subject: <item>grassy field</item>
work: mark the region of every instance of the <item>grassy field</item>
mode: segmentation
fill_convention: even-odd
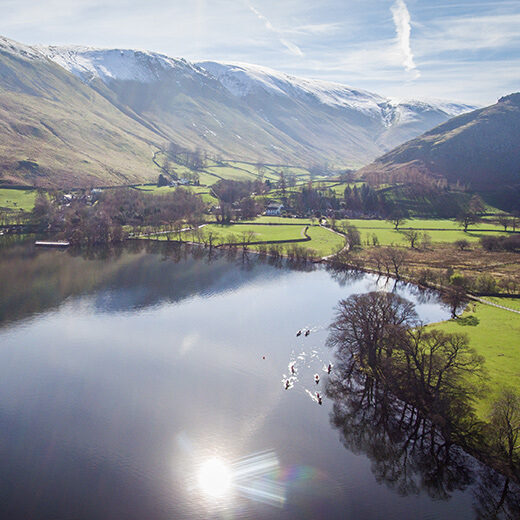
[[[12,210],[21,210],[29,212],[33,209],[37,192],[34,190],[6,189],[0,189],[0,208]]]
[[[303,245],[316,251],[320,257],[328,256],[337,252],[344,247],[345,241],[343,237],[329,230],[319,226],[310,226],[308,232],[309,236],[311,237],[311,241],[303,244]]]
[[[237,181],[253,181],[259,179],[256,175],[248,171],[230,166],[214,166],[206,169],[205,171],[211,174],[217,175],[219,178]]]
[[[414,219],[406,219],[399,227],[399,229],[435,230],[450,231],[462,231],[461,227],[457,221],[453,219]],[[354,225],[360,229],[394,229],[393,223],[386,220],[375,219],[371,220],[365,219],[349,219],[336,222],[345,222]],[[503,231],[503,227],[489,221],[485,221],[468,227],[468,232],[481,231]]]
[[[181,188],[187,189],[193,192],[198,194],[202,196],[203,201],[209,204],[218,204],[218,200],[211,194],[211,188],[207,186],[184,186]],[[174,187],[166,186],[158,187],[154,185],[144,185],[136,187],[138,190],[155,195],[172,193],[171,192],[178,188]]]
[[[253,233],[252,241],[289,240],[303,238],[303,231],[306,226],[288,226],[250,225],[245,224],[236,225],[232,224],[230,225],[211,224],[202,228],[205,234],[211,231],[218,235],[222,240],[229,241],[230,237],[237,242],[241,242],[244,234]]]
[[[337,226],[344,224],[351,224],[358,228],[361,236],[362,245],[372,245],[372,238],[375,234],[380,245],[392,245],[407,246],[408,244],[404,231],[411,228],[428,234],[432,242],[446,244],[453,243],[458,240],[466,240],[470,243],[477,243],[483,235],[504,235],[502,228],[492,223],[483,223],[471,226],[466,233],[461,229],[457,222],[451,219],[409,219],[397,232],[391,222],[383,220],[350,219],[335,222]],[[261,223],[284,224],[311,224],[311,218],[299,219],[287,217],[276,217],[260,216],[253,222]]]
[[[514,310],[520,311],[520,298],[496,297],[484,297],[485,300]],[[520,343],[519,346],[520,349]]]
[[[478,402],[477,411],[484,420],[490,410],[490,405],[502,387],[508,386],[520,391],[520,314],[515,313],[480,303],[471,303],[460,319],[447,321],[433,326],[446,332],[453,333],[464,333],[468,335],[470,344],[481,355],[485,358],[485,366],[489,376],[488,387],[484,397]],[[500,302],[509,299],[495,298],[496,303],[506,306],[509,302]]]
[[[338,226],[344,223],[356,226],[361,234],[362,244],[372,243],[372,236],[376,235],[380,245],[407,245],[408,242],[403,232],[408,229],[413,229],[427,233],[433,243],[452,243],[458,240],[466,240],[471,243],[478,242],[482,236],[489,235],[504,235],[503,228],[491,222],[484,222],[469,227],[468,232],[464,232],[455,220],[451,219],[411,219],[407,220],[400,226],[398,231],[394,230],[394,226],[391,222],[384,220],[377,220],[349,219],[351,220],[337,221]]]
[[[216,224],[210,224],[203,227],[200,231],[206,238],[209,232],[214,233],[214,243],[240,243],[246,240],[253,242],[285,241],[304,238],[303,232],[308,225],[303,221],[301,225],[233,224],[226,225]],[[341,249],[344,245],[343,237],[319,226],[309,226],[308,233],[310,241],[297,243],[302,247],[312,250],[319,257],[331,255]],[[184,241],[200,240],[192,232],[184,232]],[[167,235],[163,234],[154,237],[160,240],[167,240]],[[178,235],[171,233],[169,239],[176,240]],[[283,248],[292,247],[292,243],[281,244]],[[252,232],[252,237],[243,238]],[[256,249],[254,245],[251,249]]]

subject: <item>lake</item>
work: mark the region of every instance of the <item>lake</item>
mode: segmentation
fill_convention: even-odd
[[[235,518],[472,519],[485,507],[501,494],[500,478],[458,450],[454,453],[455,469],[448,463],[432,477],[430,454],[396,459],[392,444],[379,453],[370,442],[381,430],[349,426],[339,412],[341,403],[326,391],[329,362],[334,373],[334,356],[325,343],[337,302],[352,294],[394,288],[373,276],[336,272],[314,265],[291,266],[286,263],[226,252],[209,255],[205,250],[169,245],[132,243],[124,248],[83,252],[38,249],[24,242],[0,248],[0,508],[5,519],[134,519]],[[421,319],[432,323],[450,317],[434,295],[399,286],[396,292],[416,302]]]

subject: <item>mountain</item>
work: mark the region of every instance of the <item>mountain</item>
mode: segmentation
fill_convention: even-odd
[[[147,121],[163,136],[187,148],[199,147],[227,158],[306,165],[318,162],[327,162],[335,165],[359,167],[389,149],[460,113],[475,108],[467,105],[433,102],[409,101],[400,103],[369,92],[353,89],[340,84],[299,78],[254,65],[205,62],[193,63],[150,52],[126,50],[106,50],[76,47],[39,47],[40,51],[103,95],[117,106]]]
[[[469,105],[450,103],[439,101],[431,102],[410,100],[399,102],[373,93],[336,83],[298,78],[263,67],[245,64],[227,64],[216,62],[201,62],[196,63],[217,78],[232,94],[241,99],[264,119],[300,142],[316,156],[337,164],[356,166],[364,164],[373,157],[459,114],[476,108]]]
[[[208,62],[192,63],[152,52],[114,49],[105,50],[80,47],[31,47],[0,37],[0,182],[45,186],[77,186],[116,185],[155,180],[160,170],[153,162],[155,152],[168,148],[170,143],[192,150],[199,148],[222,158],[306,166],[326,163],[338,167],[359,167],[396,145],[472,107],[444,102],[397,101],[335,83],[303,79],[253,65]]]
[[[500,99],[496,104],[455,117],[418,137],[392,150],[358,172],[360,176],[377,176],[384,180],[398,179],[411,173],[418,173],[437,178],[444,178],[451,183],[459,182],[474,189],[489,191],[495,190],[500,186],[520,186],[520,93],[515,93]]]
[[[151,160],[155,149],[164,144],[164,140],[119,110],[105,98],[78,79],[34,49],[0,37],[0,181],[12,183],[42,186],[80,186],[120,184],[156,179],[158,174]]]

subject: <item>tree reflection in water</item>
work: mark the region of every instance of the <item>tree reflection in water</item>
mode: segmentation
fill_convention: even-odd
[[[369,375],[357,367],[353,357],[343,357],[336,355],[336,362],[326,389],[326,394],[333,402],[333,409],[330,420],[333,426],[340,432],[343,445],[353,453],[366,455],[372,463],[372,470],[378,483],[383,483],[401,495],[425,493],[437,500],[449,500],[454,492],[463,490],[474,484],[474,503],[476,518],[489,519],[495,518],[520,519],[520,487],[489,468],[483,466],[457,446],[445,439],[438,428],[422,416],[414,406],[403,402],[394,397],[383,382]]]
[[[501,475],[487,467],[480,469],[479,478],[479,483],[475,491],[475,511],[479,520],[489,520],[500,518],[511,520],[518,520],[520,517],[520,486],[512,482],[510,478]]]

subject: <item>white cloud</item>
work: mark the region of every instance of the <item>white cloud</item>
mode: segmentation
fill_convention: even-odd
[[[467,16],[444,18],[434,21],[424,32],[424,36],[417,41],[415,45],[419,51],[419,55],[429,55],[447,51],[479,51],[489,49],[506,49],[520,42],[520,33],[518,29],[520,25],[520,13],[504,15]]]
[[[340,29],[341,25],[340,23],[318,23],[314,24],[308,24],[294,27],[286,31],[286,33],[296,34],[313,35],[329,35],[337,33]]]
[[[402,56],[403,61],[402,64],[407,71],[414,71],[414,78],[418,78],[420,74],[414,62],[414,57],[411,48],[410,40],[411,30],[411,18],[408,9],[404,0],[397,0],[391,8],[393,19],[395,25],[398,43]]]

